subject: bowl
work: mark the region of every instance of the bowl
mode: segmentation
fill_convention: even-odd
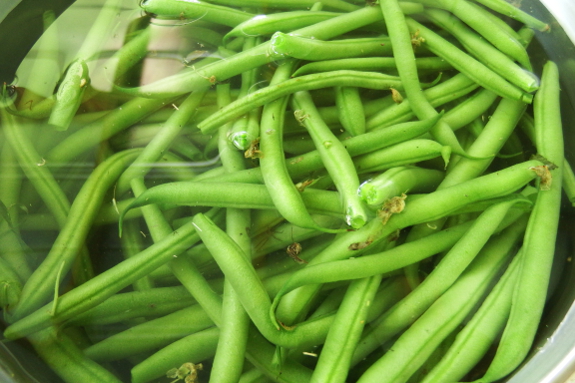
[[[504,381],[510,383],[566,383],[570,376],[575,373],[575,288],[575,266],[572,258],[574,254],[573,231],[575,216],[568,205],[564,207],[560,229],[557,250],[547,304],[540,329],[529,357],[518,370]],[[542,20],[550,21],[552,32],[536,34],[536,41],[530,49],[535,64],[534,71],[540,73],[544,58],[548,57],[558,64],[562,77],[562,111],[565,135],[566,158],[575,165],[575,111],[575,87],[567,81],[575,77],[575,3],[569,0],[542,0],[538,2],[523,1],[521,7]],[[0,55],[13,58],[0,62],[0,82],[11,83],[15,80],[20,85],[25,83],[25,78],[17,78],[16,71],[42,32],[42,12],[49,7],[55,10],[56,15],[63,14],[74,1],[64,0],[37,1],[31,0],[5,0],[0,7]],[[49,370],[25,342],[8,342],[0,345],[0,380],[17,383],[38,382],[60,382],[59,378]],[[16,38],[11,31],[23,24],[29,26],[24,33]],[[86,27],[79,19],[74,28],[81,30]],[[71,34],[69,44],[79,44]],[[165,76],[166,74],[150,73],[152,82],[154,76]],[[93,1],[88,5],[98,5],[100,1]],[[106,74],[102,74],[104,84]]]

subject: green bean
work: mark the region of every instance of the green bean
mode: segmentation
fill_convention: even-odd
[[[271,381],[265,376],[263,372],[256,368],[251,369],[251,370],[244,372],[238,381],[238,383],[270,383]]]
[[[234,208],[267,209],[274,209],[275,206],[268,190],[265,185],[230,183],[203,182],[199,183],[185,182],[176,182],[167,184],[162,184],[149,189],[130,204],[127,209],[123,211],[120,220],[120,228],[125,213],[130,209],[160,202],[166,198],[170,199],[172,205],[197,206],[208,206]],[[302,198],[312,211],[324,214],[328,214],[343,219],[343,210],[339,200],[339,196],[336,192],[310,189],[306,189],[302,194]],[[234,194],[230,194],[230,190],[234,190]]]
[[[165,346],[186,336],[213,327],[214,323],[199,304],[195,304],[159,318],[153,319],[120,332],[90,346],[83,351],[86,356],[93,360],[100,362],[119,360],[128,356],[153,350]],[[159,328],[163,328],[161,332],[156,331]]]
[[[467,28],[460,20],[446,12],[438,10],[430,9],[425,13],[435,24],[448,31],[458,39],[470,53],[474,55],[478,60],[510,82],[529,93],[534,92],[538,87],[538,79],[535,75],[528,72],[517,65],[503,52],[495,48],[479,36]]]
[[[5,109],[2,110],[3,129],[6,141],[10,144],[25,175],[30,180],[43,199],[45,204],[54,216],[59,224],[65,222],[67,213],[69,209],[69,201],[62,191],[48,168],[43,166],[37,166],[43,164],[42,156],[36,150],[28,137],[20,127],[15,117],[7,113]]]
[[[14,150],[6,141],[1,149],[0,160],[0,172],[3,176],[2,188],[0,188],[0,203],[6,210],[6,216],[4,220],[0,219],[0,257],[12,267],[22,281],[26,281],[31,274],[31,270],[19,233],[22,228],[22,221],[19,217],[18,209],[19,196],[23,175],[18,165]]]
[[[251,121],[253,125],[254,112],[258,109],[254,109],[247,114],[237,119],[227,134],[231,142],[239,149],[244,151],[248,149],[252,143],[259,137],[259,128],[255,131],[250,130],[248,133],[248,127]],[[241,87],[237,98],[241,98],[244,97],[251,92],[257,83],[256,81],[258,73],[258,69],[252,69],[241,74]],[[261,39],[254,37],[250,37],[245,39],[242,50],[250,49],[261,43]],[[259,113],[255,113],[255,117],[259,120]]]
[[[269,229],[269,231],[262,233],[253,239],[256,246],[254,256],[259,257],[278,250],[286,249],[287,247],[295,242],[300,242],[312,238],[316,239],[324,233],[313,229],[307,229],[296,226],[290,223],[283,223],[274,228]],[[341,224],[341,221],[332,217],[322,215],[318,215],[313,217],[322,225],[328,227]]]
[[[422,314],[409,329],[404,332],[385,355],[369,367],[357,383],[376,382],[407,382],[409,377],[420,367],[442,340],[446,337],[467,317],[491,286],[494,279],[513,253],[513,246],[519,239],[521,233],[514,233],[508,241],[512,245],[492,242],[481,251],[481,253],[457,281]]]
[[[148,44],[152,38],[152,29],[150,26],[151,17],[147,15],[134,20],[130,25],[124,39],[124,43],[121,48],[117,50],[109,60],[107,64],[104,68],[107,69],[112,62],[117,61],[113,75],[108,76],[114,79],[113,82],[121,86],[128,86],[134,83],[138,83],[142,68],[141,64],[147,53]]]
[[[359,89],[355,87],[341,87],[339,86],[335,88],[336,100],[336,105],[339,111],[340,120],[345,130],[352,136],[356,136],[365,133],[365,127],[366,123],[363,111],[362,101],[359,93]]]
[[[502,99],[494,113],[479,136],[468,150],[469,155],[480,157],[492,155],[498,153],[513,131],[519,119],[526,109],[526,105],[520,101]],[[455,184],[483,173],[492,161],[493,158],[481,160],[473,160],[462,158],[448,173],[440,187],[444,187]]]
[[[470,222],[442,230],[427,237],[400,245],[392,249],[381,252],[343,260],[338,260],[310,265],[305,268],[294,273],[288,282],[283,287],[281,293],[307,284],[332,282],[340,280],[349,280],[363,278],[379,274],[384,274],[444,251],[455,244],[469,229],[471,222]]]
[[[354,167],[351,157],[342,143],[338,140],[324,123],[318,113],[310,94],[306,92],[297,92],[293,96],[294,115],[308,130],[324,164],[329,174],[333,180],[342,199],[342,203],[345,210],[345,220],[348,225],[355,229],[362,227],[367,222],[367,215],[356,190],[359,188],[359,179]]]
[[[520,21],[524,23],[530,27],[538,30],[544,32],[549,31],[550,27],[549,25],[539,20],[509,3],[505,1],[499,0],[478,0],[478,4],[479,3],[500,13],[504,15]]]
[[[187,2],[164,0],[144,0],[140,3],[140,7],[146,12],[161,18],[176,19],[198,19],[231,27],[234,27],[254,17],[255,15],[236,9],[215,5],[201,1]]]
[[[394,167],[407,165],[438,157],[442,157],[445,163],[448,163],[451,152],[450,146],[443,146],[439,143],[435,141],[422,139],[415,139],[357,157],[354,163],[357,170],[360,174],[385,170]]]
[[[321,21],[332,18],[339,15],[339,13],[315,11],[291,11],[266,15],[258,15],[236,26],[224,36],[224,45],[230,38],[237,37],[242,37],[265,36],[271,35],[278,31],[285,32],[290,32],[295,29],[303,28]]]
[[[368,205],[380,207],[385,201],[395,196],[399,196],[402,193],[408,193],[429,192],[435,189],[444,177],[444,173],[440,171],[411,166],[407,167],[402,167],[392,168],[380,175],[366,181],[360,185],[359,193],[362,198]]]
[[[281,97],[300,91],[310,90],[336,86],[352,86],[365,87],[371,89],[387,89],[391,87],[401,89],[401,84],[397,77],[374,73],[368,74],[363,72],[347,71],[338,71],[314,74],[291,79],[278,84],[267,87],[254,92],[242,98],[237,100],[210,117],[198,124],[198,128],[205,134],[211,133],[221,124],[234,118],[238,117],[256,107],[264,105]]]
[[[562,183],[563,189],[569,200],[571,204],[575,206],[575,174],[567,160],[563,160],[563,168]]]
[[[266,127],[266,131],[260,136],[260,150],[262,154],[260,160],[260,166],[264,182],[274,205],[286,220],[302,227],[320,230],[329,230],[320,227],[311,217],[305,205],[301,192],[296,188],[291,179],[288,172],[284,155],[282,139],[283,135],[283,124],[287,98],[281,98],[265,106],[262,117],[262,125]],[[283,82],[291,75],[295,62],[289,60],[277,69],[270,86]]]
[[[194,113],[197,107],[201,101],[206,91],[205,89],[198,89],[185,99],[165,123],[163,128],[142,151],[136,159],[122,175],[118,181],[116,188],[118,194],[121,195],[127,190],[129,183],[134,177],[143,177],[151,170],[152,164],[159,160],[162,155],[180,132],[182,128]]]
[[[529,350],[542,314],[555,246],[555,241],[548,239],[556,237],[561,201],[561,189],[562,169],[551,170],[552,184],[541,183],[537,198],[524,238],[524,256],[513,299],[511,312],[495,357],[481,381],[489,382],[500,378],[510,373],[523,359]],[[544,67],[540,89],[537,95],[534,107],[535,127],[535,136],[538,153],[554,164],[562,165],[564,160],[562,130],[559,106],[559,76],[557,66],[549,60]]]
[[[226,318],[219,325],[220,332],[209,381],[216,382],[237,382],[242,372],[249,326],[249,318],[242,306],[240,299],[230,283],[226,280],[224,284],[222,303],[222,318]],[[226,230],[229,236],[239,245],[246,255],[247,259],[251,259],[252,242],[248,232],[251,225],[251,216],[249,211],[236,209],[226,209]],[[242,156],[231,155],[238,152],[231,152],[231,146],[226,134],[229,128],[227,124],[220,128],[219,150],[224,168],[229,172],[245,168]],[[223,107],[231,102],[229,90],[229,85],[218,85],[218,106]]]
[[[459,129],[469,124],[474,120],[484,114],[495,101],[497,97],[496,94],[486,89],[481,89],[445,113],[442,118],[444,119],[447,124],[455,130]]]
[[[149,381],[166,375],[167,371],[173,368],[177,368],[186,363],[190,363],[190,361],[199,361],[207,359],[214,355],[219,334],[219,330],[216,326],[194,333],[176,341],[168,346],[161,349],[132,368],[131,373],[133,383],[144,383]]]
[[[116,294],[93,308],[77,316],[65,324],[67,325],[82,326],[115,323],[128,319],[140,317],[148,317],[150,318],[163,316],[192,305],[195,301],[183,286],[176,286],[174,287],[156,287],[152,289],[128,292]]]
[[[168,237],[149,247],[136,256],[124,260],[114,268],[105,271],[90,280],[61,296],[58,301],[58,311],[52,315],[51,310],[51,304],[39,309],[32,314],[14,323],[6,329],[5,336],[13,339],[22,337],[56,323],[61,323],[97,305],[115,293],[164,264],[173,259],[173,255],[181,253],[200,239],[195,233],[194,225],[190,223],[181,227]]]
[[[338,310],[332,326],[329,331],[310,382],[330,383],[335,382],[345,382],[349,368],[351,356],[360,337],[366,320],[368,309],[381,281],[382,275],[354,280],[348,288],[344,296],[343,301]]]
[[[124,253],[124,258],[129,258],[139,253],[145,246],[143,243],[143,237],[140,232],[140,227],[133,221],[127,223],[127,226],[121,239],[122,249]],[[154,286],[154,280],[148,276],[146,276],[134,282],[132,286],[135,291],[143,291],[152,289]]]
[[[457,335],[455,341],[434,368],[423,378],[422,383],[458,381],[474,367],[487,352],[504,327],[510,311],[513,289],[519,271],[521,255],[521,251],[516,255],[504,274],[482,304],[473,317]]]
[[[43,359],[65,382],[72,383],[79,380],[89,383],[120,383],[120,380],[107,370],[83,355],[81,351],[75,343],[67,336],[59,332],[53,327],[35,333],[29,337],[31,343],[36,351]]]
[[[503,97],[522,101],[526,103],[531,103],[533,96],[524,92],[495,73],[439,36],[439,35],[412,19],[406,18],[409,29],[412,34],[419,30],[420,36],[425,39],[425,44],[432,52],[445,59],[453,65],[453,67],[465,74],[482,86],[494,92]]]
[[[1,258],[0,259],[0,305],[4,310],[16,304],[20,299],[22,287],[22,281],[17,273],[8,262]]]
[[[389,56],[391,53],[391,47],[389,39],[385,36],[373,38],[364,38],[324,41],[313,38],[300,37],[295,34],[286,34],[281,32],[277,32],[273,34],[268,52],[270,56],[276,59],[280,59],[288,57],[311,61],[330,60],[374,55],[379,56]]]
[[[290,1],[282,0],[248,0],[244,1],[240,4],[238,4],[237,0],[214,0],[213,3],[231,6],[236,6],[240,5],[246,7],[264,7],[284,9],[301,8],[310,8],[317,2],[314,0],[288,0]],[[327,7],[346,12],[350,12],[359,8],[357,6],[341,0],[325,0],[321,3]]]
[[[55,103],[49,118],[48,123],[56,128],[56,130],[66,130],[70,124],[74,115],[80,106],[85,91],[89,83],[90,79],[88,73],[88,66],[84,60],[79,59],[72,62],[68,68],[65,77],[59,87]]]
[[[382,71],[396,68],[396,62],[394,57],[367,57],[363,58],[337,59],[313,62],[303,65],[294,72],[293,77],[314,73],[341,70],[354,70],[377,71]],[[442,71],[452,69],[451,65],[441,58],[437,57],[419,57],[415,59],[416,66],[420,70],[427,70]]]

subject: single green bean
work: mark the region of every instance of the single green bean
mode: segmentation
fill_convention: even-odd
[[[342,125],[351,136],[356,136],[365,133],[366,127],[366,123],[365,116],[363,112],[362,100],[359,93],[359,89],[355,87],[345,87],[337,86],[335,89],[336,99],[336,103],[339,113],[339,117]]]
[[[474,142],[468,150],[468,154],[476,157],[489,156],[493,156],[498,153],[511,134],[525,110],[526,106],[523,102],[506,99],[502,99],[480,135]],[[447,187],[479,175],[483,173],[491,163],[494,157],[488,159],[478,160],[472,160],[464,158],[460,159],[454,167],[450,169],[440,187]]]
[[[314,73],[330,71],[345,70],[385,71],[391,69],[396,69],[396,60],[392,57],[368,57],[364,58],[337,59],[313,62],[303,65],[294,72],[293,77]],[[418,57],[415,61],[418,70],[443,71],[452,69],[452,66],[444,59],[437,57]]]
[[[143,242],[143,237],[140,232],[140,226],[134,221],[129,221],[124,231],[124,234],[121,239],[121,242],[124,258],[129,258],[139,253],[145,246]],[[152,289],[154,286],[154,281],[148,276],[134,282],[132,287],[136,291],[143,291]]]
[[[469,124],[474,120],[484,114],[496,100],[497,96],[496,94],[486,89],[481,89],[445,113],[442,118],[444,119],[447,124],[455,130],[459,129]]]
[[[414,139],[390,147],[359,156],[355,159],[354,163],[355,167],[360,174],[382,171],[394,167],[412,164],[433,158],[442,157],[447,166],[452,149],[448,146],[443,146],[439,143],[435,141],[422,139]]]
[[[226,318],[219,325],[220,333],[210,376],[210,382],[237,382],[241,374],[244,364],[244,358],[250,322],[249,317],[243,308],[238,295],[227,279],[224,283],[222,302],[222,318]],[[249,210],[226,209],[226,231],[244,252],[247,258],[251,260],[252,242],[248,232],[251,225],[251,215]],[[227,123],[220,128],[219,139],[219,150],[223,166],[228,172],[240,170],[245,168],[245,164],[241,155],[237,151],[233,151],[226,134],[230,127]],[[229,85],[218,85],[217,91],[218,97],[218,107],[223,107],[231,102]]]
[[[397,0],[381,0],[380,5],[393,48],[393,54],[396,59],[397,69],[405,89],[408,99],[410,99],[410,107],[414,114],[420,119],[429,118],[437,115],[437,111],[433,107],[423,93],[415,63],[415,55],[413,50],[411,37],[402,11]],[[463,152],[463,151],[453,131],[447,124],[440,120],[438,124],[433,127],[430,132],[442,145],[450,146],[456,152]]]
[[[345,382],[349,369],[351,356],[359,340],[367,318],[369,308],[381,281],[382,275],[354,280],[348,288],[337,312],[333,323],[328,333],[313,374],[309,383],[328,383]]]
[[[340,280],[349,280],[363,278],[374,275],[387,273],[439,253],[448,249],[456,243],[469,229],[473,222],[469,222],[440,231],[427,237],[400,245],[392,249],[378,253],[366,255],[360,257],[333,261],[310,265],[305,268],[294,273],[288,282],[283,286],[282,291],[288,291],[307,284],[334,282]]]
[[[215,5],[202,1],[187,2],[168,0],[144,0],[140,3],[140,7],[146,12],[161,18],[176,19],[197,19],[227,26],[234,27],[250,19],[256,15],[229,7]]]
[[[279,59],[290,57],[310,61],[317,61],[339,59],[366,56],[391,56],[391,47],[390,42],[386,35],[374,38],[364,38],[324,41],[313,38],[300,37],[294,34],[287,34],[280,32],[275,32],[271,38],[268,53],[272,58]]]
[[[390,87],[401,89],[401,83],[397,77],[382,74],[351,71],[338,71],[334,72],[327,72],[298,77],[256,91],[242,98],[237,100],[213,115],[198,124],[198,128],[205,134],[211,133],[223,123],[232,119],[240,116],[258,106],[264,105],[272,101],[296,92],[323,88],[337,86],[351,86],[364,87],[370,89],[389,89]]]
[[[138,197],[121,213],[120,226],[123,221],[123,217],[130,209],[160,202],[168,198],[171,205],[196,206],[205,206],[258,209],[274,209],[275,206],[266,185],[230,183],[201,182],[197,183],[187,182],[173,182],[159,185],[151,188]],[[338,193],[331,191],[326,191],[308,188],[302,192],[302,198],[311,211],[330,215],[343,219],[343,210],[340,203]],[[232,195],[229,190],[235,190]]]
[[[238,25],[224,36],[224,45],[230,38],[239,37],[243,37],[266,36],[271,35],[278,31],[285,32],[290,32],[296,29],[303,28],[321,21],[332,18],[339,15],[338,13],[317,11],[302,11],[298,10],[264,15],[258,15]]]
[[[144,383],[165,376],[168,371],[173,368],[178,368],[185,363],[202,361],[212,357],[216,351],[216,347],[220,330],[216,327],[212,327],[187,336],[174,342],[158,351],[133,367],[131,373],[133,383]]]
[[[0,306],[5,310],[16,304],[20,299],[22,287],[22,281],[17,273],[8,262],[1,258],[0,259]]]
[[[343,143],[337,139],[321,119],[309,92],[298,92],[293,95],[294,116],[307,128],[318,151],[326,169],[333,180],[339,193],[343,199],[342,203],[345,210],[345,220],[348,225],[355,229],[362,227],[367,221],[367,215],[364,207],[358,195],[357,191],[359,187],[359,179],[352,160]]]
[[[317,2],[314,0],[288,0],[290,1],[282,0],[245,0],[240,4],[238,4],[237,0],[216,0],[212,3],[227,5],[228,6],[236,6],[240,5],[246,7],[262,7],[275,9],[310,8]],[[337,10],[346,12],[350,12],[358,9],[358,6],[351,4],[348,2],[340,0],[325,0],[321,3],[327,7]]]
[[[174,287],[157,287],[145,290],[128,292],[116,294],[97,306],[77,316],[65,324],[68,325],[80,326],[93,325],[98,325],[116,323],[129,319],[141,317],[146,317],[151,318],[163,316],[184,308],[191,306],[195,302],[187,290],[182,286],[176,286]]]

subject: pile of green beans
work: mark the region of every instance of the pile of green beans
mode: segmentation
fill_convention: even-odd
[[[47,85],[52,75],[37,65],[23,88],[3,84],[0,116],[0,304],[3,314],[5,343],[27,339],[45,362],[65,382],[307,383],[399,383],[496,382],[514,372],[530,353],[546,303],[563,195],[574,201],[575,177],[563,153],[559,71],[555,62],[532,62],[527,50],[536,33],[546,33],[550,26],[502,0],[380,0],[366,4],[355,0],[195,0],[134,0],[133,9],[120,8],[118,0],[107,0],[78,53],[61,70],[61,80],[53,91]],[[54,60],[55,28],[65,28],[47,11],[45,33],[37,46],[39,58]],[[106,36],[126,35],[113,54],[106,54]]]

